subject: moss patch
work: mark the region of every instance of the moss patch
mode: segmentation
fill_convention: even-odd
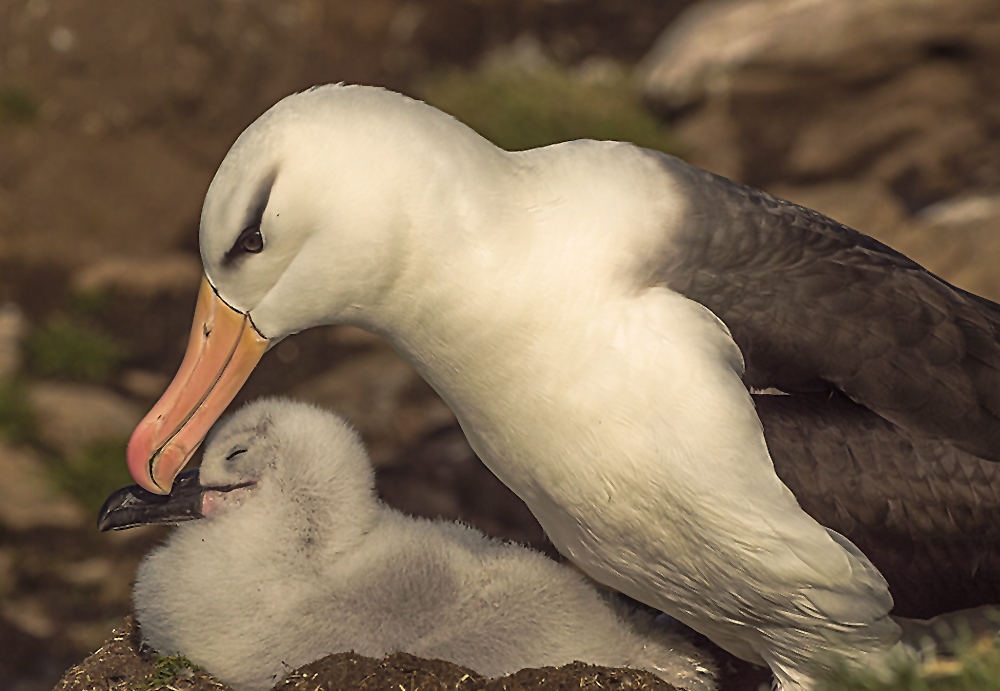
[[[0,437],[10,443],[15,443],[31,441],[37,437],[37,423],[35,413],[30,403],[26,386],[18,379],[0,379]]]
[[[125,357],[125,349],[113,337],[70,318],[57,316],[31,332],[24,342],[25,360],[28,371],[32,375],[98,383],[106,382]]]
[[[513,66],[499,64],[476,71],[458,70],[439,75],[424,84],[420,94],[427,102],[453,115],[502,148],[509,150],[521,150],[580,138],[625,141],[675,154],[679,152],[678,140],[643,105],[634,91],[627,74],[613,71],[599,77],[587,78],[579,73],[552,65],[527,70]]]
[[[84,446],[73,458],[51,457],[49,461],[51,476],[59,488],[77,499],[92,513],[96,514],[110,494],[121,487],[134,484],[134,480],[129,475],[125,461],[125,455],[128,439],[103,439]]]
[[[132,687],[139,691],[154,691],[161,688],[168,687],[173,688],[172,683],[180,679],[191,679],[195,673],[203,669],[196,665],[182,655],[173,656],[156,656],[155,667],[149,678],[143,683]]]
[[[30,124],[38,120],[41,108],[39,101],[26,88],[13,84],[0,85],[0,124]]]

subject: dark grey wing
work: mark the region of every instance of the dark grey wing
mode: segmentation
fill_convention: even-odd
[[[837,390],[914,434],[948,441],[971,453],[1000,462],[1000,306],[948,284],[889,247],[820,214],[661,155],[659,160],[689,204],[680,227],[668,229],[662,253],[651,261],[650,279],[707,306],[728,325],[747,362],[747,386],[794,392]]]
[[[945,612],[987,604],[1000,604],[1000,465],[973,456],[944,443],[917,438],[840,395],[754,395],[777,474],[797,498],[802,508],[821,524],[844,535],[866,554],[887,580],[895,602],[894,615],[923,619]]]

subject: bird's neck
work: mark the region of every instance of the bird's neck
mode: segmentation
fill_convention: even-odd
[[[411,329],[383,334],[453,409],[474,449],[493,471],[531,505],[531,493],[568,485],[573,473],[589,471],[610,477],[621,464],[606,455],[611,451],[638,464],[656,465],[648,471],[662,483],[669,481],[667,456],[688,454],[685,468],[706,467],[723,462],[729,449],[753,446],[732,436],[745,434],[762,441],[750,399],[740,379],[741,357],[722,325],[701,306],[663,290],[632,296],[611,290],[604,295],[559,291],[511,294],[498,283],[488,289],[456,288],[467,300],[439,304],[427,311],[415,311]],[[770,463],[761,442],[757,461]],[[648,452],[653,447],[666,449],[663,459]],[[727,415],[744,425],[724,423]]]
[[[480,362],[493,350],[520,350],[553,325],[584,326],[589,314],[611,299],[645,290],[642,266],[647,261],[672,210],[659,167],[635,147],[605,142],[576,142],[517,153],[507,153],[481,140],[451,143],[446,167],[426,166],[419,193],[404,194],[409,231],[393,255],[403,255],[390,288],[381,293],[379,302],[360,309],[350,323],[383,336],[420,368],[446,361],[459,368],[468,356]]]

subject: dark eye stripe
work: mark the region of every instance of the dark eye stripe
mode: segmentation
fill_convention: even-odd
[[[223,264],[231,264],[242,256],[249,253],[254,254],[261,252],[264,247],[264,240],[261,231],[263,216],[270,198],[270,194],[277,174],[276,169],[263,180],[249,207],[244,227],[232,246],[225,254],[223,258]]]

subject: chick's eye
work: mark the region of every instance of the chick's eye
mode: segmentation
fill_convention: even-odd
[[[247,452],[247,449],[241,448],[236,448],[229,453],[226,457],[226,461],[230,461],[242,454]]]
[[[259,226],[252,226],[243,230],[237,240],[237,244],[243,251],[255,254],[261,252],[264,246],[263,238]]]

